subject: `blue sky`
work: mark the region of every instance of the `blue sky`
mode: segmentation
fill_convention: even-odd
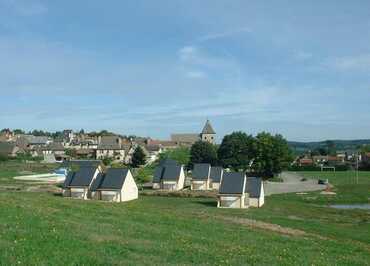
[[[319,1],[175,0],[89,1],[0,0],[0,127],[32,129],[61,130],[66,128],[92,130],[108,129],[118,133],[148,136],[165,139],[172,133],[199,131],[208,117],[220,136],[239,129],[254,134],[263,130],[282,134],[290,140],[309,140],[370,138],[370,1]]]

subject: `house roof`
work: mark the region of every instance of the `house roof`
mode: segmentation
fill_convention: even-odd
[[[199,163],[201,164],[194,164],[193,173],[192,171],[192,176],[193,180],[206,180],[209,178],[210,174],[211,165],[209,164],[203,163]]]
[[[144,148],[149,152],[159,152],[161,149],[161,145],[151,144],[149,145],[145,145]]]
[[[261,193],[262,187],[262,179],[257,177],[247,177],[247,183],[245,188],[245,192],[249,193],[249,197],[254,198],[259,198]]]
[[[223,174],[223,168],[221,167],[211,167],[210,176],[210,177],[212,180],[212,182],[220,182]]]
[[[202,131],[202,134],[216,134],[216,133],[213,128],[209,120],[207,120],[205,125]]]
[[[172,134],[171,136],[171,140],[176,143],[194,143],[201,139],[200,138],[199,134],[195,134],[189,133],[191,134],[185,133],[183,134]]]
[[[64,145],[63,147],[62,143],[58,142],[53,142],[49,144],[44,148],[44,150],[59,151],[64,151]]]
[[[63,188],[67,188],[70,186],[70,182],[71,183],[73,178],[75,174],[75,172],[68,172],[68,173],[64,182],[63,187]]]
[[[116,136],[102,136],[102,137],[97,149],[100,150],[121,150],[125,148],[122,148],[121,141],[120,137]]]
[[[44,136],[40,136],[26,135],[21,136],[28,142],[28,144],[38,145],[38,144],[42,145],[46,145],[48,141],[48,137]]]
[[[81,167],[74,175],[69,185],[71,187],[86,187],[90,186],[91,182],[93,179],[95,172],[96,174],[97,168],[98,167]]]
[[[93,191],[97,191],[104,179],[105,175],[103,173],[99,173],[95,179],[93,181],[90,187],[90,190]]]
[[[16,146],[15,143],[9,142],[0,142],[0,154],[4,155],[8,155],[12,154]]]
[[[159,183],[162,178],[164,171],[165,167],[159,166],[158,165],[155,169],[153,177],[153,183]]]
[[[176,161],[172,159],[168,158],[165,159],[161,161],[160,161],[159,165],[161,166],[174,165],[178,165],[180,164]]]
[[[246,176],[244,172],[225,172],[222,179],[219,192],[221,194],[243,194],[244,192],[244,187]]]
[[[130,169],[122,168],[109,168],[105,174],[103,179],[98,189],[100,190],[109,189],[122,189],[122,187],[128,174],[129,170]]]
[[[182,168],[182,166],[180,165],[168,165],[166,166],[165,167],[164,172],[162,176],[162,180],[171,181],[178,181],[179,177],[180,179],[180,175]]]

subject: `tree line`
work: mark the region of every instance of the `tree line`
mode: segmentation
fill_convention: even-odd
[[[246,171],[258,173],[266,177],[270,177],[278,173],[287,168],[292,160],[292,153],[286,141],[281,134],[274,135],[264,132],[258,134],[254,137],[243,132],[233,132],[233,133],[224,137],[220,146],[216,146],[207,142],[199,141],[192,145],[190,152],[190,166],[196,163],[209,163],[212,165],[219,165],[225,168],[229,168],[235,171]]]

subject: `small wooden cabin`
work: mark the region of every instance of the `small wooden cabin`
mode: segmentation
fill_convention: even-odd
[[[191,190],[209,190],[211,187],[210,173],[211,169],[211,164],[201,163],[199,164],[194,164],[194,169],[193,167],[192,175]]]
[[[89,167],[82,167],[76,172],[71,171],[67,176],[63,186],[63,195],[69,197],[81,199],[87,199],[91,198],[90,187],[92,183],[101,171],[99,167],[91,166]]]
[[[258,208],[263,206],[264,204],[264,187],[263,183],[262,178],[256,177],[247,177],[247,181],[246,190],[249,195],[249,205],[252,207],[256,207]]]
[[[247,180],[246,176],[244,172],[225,172],[223,175],[218,196],[218,208],[248,208],[249,204],[249,200],[248,193],[246,193],[246,186]]]
[[[223,168],[221,167],[211,167],[210,175],[211,183],[211,189],[215,190],[219,190],[221,181],[222,180],[223,172]]]
[[[183,166],[172,160],[168,160],[161,163],[155,170],[153,178],[153,189],[159,189],[175,191],[180,190],[184,188],[185,178],[185,172]]]
[[[91,191],[94,199],[117,202],[122,202],[134,200],[138,198],[138,188],[132,175],[130,169],[118,168],[109,168],[106,173],[100,173],[97,177],[93,182],[91,186]]]

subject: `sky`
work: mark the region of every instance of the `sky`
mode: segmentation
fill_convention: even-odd
[[[126,135],[132,134],[169,140],[171,133],[198,133],[209,118],[220,139],[226,134],[240,130],[253,134],[263,131],[281,134],[289,140],[304,141],[370,138],[370,1],[320,0],[297,1],[271,0],[267,1],[231,0],[112,0],[108,1],[92,0],[0,0],[0,128],[40,129],[53,131],[67,129],[94,131],[105,129]]]

